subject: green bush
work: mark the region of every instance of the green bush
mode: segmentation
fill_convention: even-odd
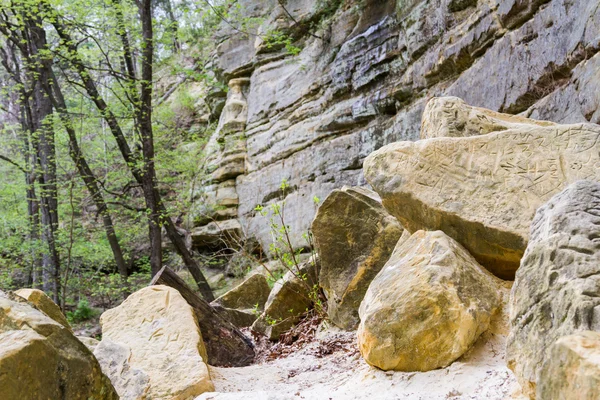
[[[67,312],[67,318],[70,324],[86,321],[94,317],[96,313],[90,306],[87,299],[83,299],[79,301],[77,306],[75,310],[71,312],[71,311]]]

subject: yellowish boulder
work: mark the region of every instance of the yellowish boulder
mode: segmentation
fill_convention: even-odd
[[[48,316],[68,329],[72,330],[66,318],[60,309],[43,291],[36,289],[21,289],[14,292],[17,295],[32,303],[36,308],[44,313]]]
[[[383,370],[416,371],[427,371],[447,366],[466,352],[489,326],[491,318],[499,306],[501,298],[497,279],[479,265],[468,252],[452,239],[440,231],[430,232],[418,231],[407,240],[401,241],[387,263],[371,283],[359,309],[361,321],[358,330],[358,343],[361,354],[368,363]]]
[[[158,285],[145,288],[131,295],[119,306],[104,313],[100,318],[103,334],[103,339],[96,351],[108,347],[121,347],[122,352],[127,355],[122,359],[128,362],[127,368],[116,368],[103,364],[103,369],[115,383],[116,389],[128,387],[121,382],[130,378],[129,370],[137,370],[136,376],[141,376],[147,379],[147,390],[140,389],[135,393],[147,393],[147,398],[155,399],[184,400],[191,399],[205,392],[214,390],[206,360],[206,351],[193,309],[175,289],[166,286]],[[106,346],[106,342],[110,341],[110,346]],[[120,395],[125,396],[121,390]]]
[[[558,339],[550,349],[549,356],[542,368],[537,388],[536,400],[595,400],[600,399],[600,333],[592,331],[584,331]]]
[[[0,399],[58,399],[81,400],[115,400],[119,398],[109,380],[102,372],[100,366],[91,352],[65,327],[33,307],[20,297],[0,293]]]
[[[267,300],[271,290],[265,276],[261,274],[253,274],[241,283],[215,300],[214,303],[230,309],[246,310],[255,308],[262,311]]]
[[[600,126],[592,124],[545,126],[527,125],[481,136],[465,137],[435,138],[413,142],[400,142],[388,145],[369,155],[364,163],[366,179],[382,198],[384,207],[401,222],[411,233],[421,229],[443,231],[462,245],[484,266],[501,278],[513,278],[529,239],[529,228],[537,208],[571,183],[583,179],[600,180]]]

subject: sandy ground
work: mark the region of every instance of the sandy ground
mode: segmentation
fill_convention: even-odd
[[[494,400],[519,398],[519,387],[511,371],[505,366],[504,351],[507,331],[507,315],[503,309],[495,318],[489,331],[484,334],[470,351],[447,368],[423,373],[383,372],[366,364],[356,349],[355,334],[330,329],[318,334],[319,341],[347,341],[347,347],[324,357],[317,356],[320,342],[316,342],[285,358],[243,368],[210,368],[216,389],[216,393],[206,393],[195,400],[232,400],[236,399],[261,400],[313,399],[317,400],[386,399],[434,400],[441,399],[489,399]]]

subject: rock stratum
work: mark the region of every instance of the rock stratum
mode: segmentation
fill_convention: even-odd
[[[366,182],[361,168],[364,160],[374,150],[395,141],[414,141],[420,138],[421,116],[429,99],[436,96],[458,96],[473,106],[515,115],[566,124],[600,122],[597,71],[600,66],[599,46],[600,24],[599,1],[530,0],[460,1],[455,0],[361,1],[308,0],[286,3],[291,19],[277,1],[239,0],[240,13],[248,18],[263,17],[250,31],[261,35],[273,28],[288,34],[301,51],[296,56],[277,46],[268,47],[260,38],[238,32],[224,23],[216,38],[218,45],[211,65],[220,81],[229,86],[229,92],[214,89],[206,100],[213,118],[221,120],[208,146],[209,157],[204,167],[207,177],[205,190],[195,190],[194,226],[203,236],[194,244],[199,248],[212,247],[219,239],[221,229],[199,229],[215,220],[223,226],[225,242],[232,236],[231,226],[248,237],[257,237],[266,250],[271,239],[267,221],[253,212],[255,205],[286,201],[288,223],[298,232],[292,237],[295,247],[305,245],[300,233],[307,229],[316,211],[311,200],[315,195],[323,199],[334,189],[344,186],[365,186]],[[514,272],[521,247],[511,258],[507,271]],[[519,124],[518,118],[503,117],[502,124],[509,125]],[[284,193],[280,191],[281,179],[287,179],[291,189]],[[488,115],[493,131],[498,131],[494,115]]]

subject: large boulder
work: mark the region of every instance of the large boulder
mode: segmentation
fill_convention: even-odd
[[[554,197],[537,211],[531,229],[530,241],[516,276],[510,299],[511,311],[510,321],[511,331],[507,341],[507,364],[515,373],[525,393],[534,398],[541,367],[550,357],[551,346],[561,337],[583,330],[600,331],[600,183],[580,180]]]
[[[145,393],[147,398],[158,399],[187,400],[214,389],[206,362],[206,352],[200,331],[192,308],[184,299],[177,290],[166,286],[159,285],[145,288],[131,295],[119,306],[104,313],[100,320],[104,338],[95,351],[101,360],[103,369],[110,377],[122,398],[138,399],[137,394]],[[107,348],[121,348],[119,355],[105,356]],[[123,392],[129,387],[122,382],[130,382],[134,378],[136,390],[129,392]],[[127,361],[127,367],[111,365],[111,360],[118,364]],[[148,388],[141,388],[146,381]]]
[[[479,265],[468,252],[452,239],[440,231],[429,232],[419,231],[398,246],[384,267],[372,282],[362,302],[359,310],[361,321],[358,331],[358,344],[361,354],[369,364],[384,370],[417,371],[427,371],[447,366],[467,351],[484,331],[488,329],[492,316],[500,305],[500,294],[497,279]]]
[[[119,398],[108,378],[103,374],[99,364],[85,345],[75,338],[71,331],[42,312],[33,307],[20,297],[0,293],[0,399],[26,399],[115,400]]]
[[[38,289],[21,289],[14,292],[14,294],[23,298],[35,306],[39,310],[68,329],[72,330],[66,318],[58,306],[42,291]]]
[[[584,331],[558,339],[550,349],[549,356],[541,371],[536,398],[546,400],[595,400],[600,399],[600,332]]]
[[[318,266],[319,260],[315,257],[300,265],[298,270],[294,265],[282,278],[275,282],[274,286],[270,293],[263,312],[252,326],[252,330],[260,333],[266,336],[271,340],[278,340],[280,335],[292,328],[299,320],[301,316],[312,304],[311,293],[315,288],[317,282]]]
[[[221,296],[210,304],[220,312],[224,313],[230,321],[239,327],[250,327],[262,312],[267,301],[271,290],[265,276],[261,274],[254,274],[237,286]]]
[[[343,329],[351,330],[356,329],[359,323],[358,308],[370,283],[388,260],[395,246],[403,232],[403,228],[397,220],[384,209],[376,193],[366,189],[344,187],[331,193],[319,208],[312,225],[316,248],[321,258],[321,268],[319,276],[319,282],[328,299],[328,315],[332,322]]]
[[[420,134],[421,139],[444,137],[466,137],[480,135],[512,129],[526,129],[538,126],[547,127],[556,125],[555,123],[546,121],[539,121],[515,115],[501,113],[482,108],[470,106],[460,98],[448,96],[449,97],[435,97],[428,101],[423,112]]]
[[[599,148],[600,126],[591,124],[541,126],[525,125],[486,135],[467,137],[435,138],[413,142],[400,142],[388,145],[369,155],[364,163],[366,179],[382,198],[384,207],[411,232],[422,229],[443,231],[463,245],[479,262],[499,277],[512,279],[527,245],[530,225],[536,209],[569,184],[581,179],[600,179],[600,155]]]

